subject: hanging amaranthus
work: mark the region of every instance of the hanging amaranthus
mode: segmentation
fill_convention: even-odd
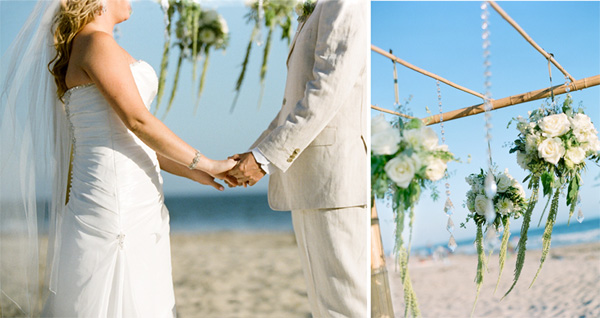
[[[281,27],[282,33],[281,40],[286,40],[289,46],[292,34],[292,21],[294,9],[298,2],[297,0],[264,0],[260,2],[257,0],[252,0],[248,5],[250,10],[246,17],[248,23],[254,23],[254,25],[242,65],[242,69],[238,78],[235,89],[236,94],[230,110],[233,111],[238,99],[243,81],[245,77],[252,47],[256,37],[260,35],[260,31],[263,25],[267,28],[268,32],[263,52],[263,57],[259,76],[261,88],[258,104],[260,108],[264,90],[264,81],[266,76],[268,59],[274,31],[277,27]]]
[[[204,61],[197,94],[195,109],[197,109],[204,86],[206,74],[209,63],[210,48],[225,50],[228,43],[228,27],[225,19],[214,10],[203,9],[198,2],[190,0],[165,0],[161,2],[165,15],[166,28],[165,33],[165,41],[158,86],[156,114],[160,108],[165,86],[170,48],[179,47],[179,56],[171,93],[164,116],[168,113],[171,108],[176,95],[181,69],[184,59],[192,62],[192,78],[195,82],[197,71],[197,62],[203,57]],[[174,32],[175,38],[171,40]]]

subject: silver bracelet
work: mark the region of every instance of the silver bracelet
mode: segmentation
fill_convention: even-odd
[[[196,152],[195,156],[192,161],[188,167],[191,170],[195,169],[199,161],[202,156],[202,155],[197,149]]]

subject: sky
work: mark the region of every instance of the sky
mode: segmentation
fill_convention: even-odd
[[[173,107],[164,121],[166,125],[185,141],[210,158],[223,159],[236,153],[246,152],[249,147],[268,125],[280,109],[286,76],[286,61],[288,50],[287,42],[279,40],[281,36],[280,30],[276,31],[273,38],[265,83],[266,87],[261,108],[257,108],[260,88],[259,81],[259,73],[264,45],[258,47],[254,44],[241,93],[235,110],[230,114],[230,107],[233,101],[235,84],[241,68],[252,27],[246,23],[245,15],[249,11],[242,1],[216,1],[203,1],[208,8],[216,9],[227,21],[230,32],[229,45],[225,53],[218,51],[211,52],[210,61],[205,87],[197,114],[193,113],[197,83],[191,83],[192,64],[184,62],[181,74],[178,91]],[[119,31],[118,43],[135,58],[148,62],[158,74],[163,51],[165,26],[163,13],[157,0],[132,1],[133,13],[129,20],[118,25]],[[15,37],[37,1],[22,1],[0,0],[0,54],[3,54]],[[225,193],[218,193],[214,188],[197,184],[191,181],[163,172],[165,195],[199,194],[204,195],[227,195],[239,193],[267,193],[268,177],[263,178],[255,187],[231,189],[226,188]],[[179,49],[171,49],[169,74],[161,109],[166,107],[165,101],[170,95]],[[292,28],[295,30],[297,24],[295,20]],[[266,28],[263,32],[263,39],[266,35]],[[197,67],[202,68],[202,60]],[[156,106],[154,101],[152,110]]]
[[[393,49],[393,54],[410,63],[477,92],[484,93],[482,34],[480,2],[403,2],[381,1],[372,3],[371,43],[385,50]],[[499,5],[546,51],[554,54],[555,59],[576,79],[600,74],[600,2],[511,2],[499,1]],[[501,16],[490,8],[492,97],[496,99],[548,87],[549,83],[547,60],[518,34]],[[447,144],[451,150],[463,163],[449,163],[451,199],[456,209],[453,218],[456,227],[455,236],[457,240],[474,237],[475,227],[471,221],[465,230],[458,227],[466,219],[467,209],[462,206],[469,187],[463,178],[486,166],[486,144],[484,138],[484,116],[481,114],[448,122],[444,125]],[[543,102],[539,100],[498,110],[492,112],[492,157],[501,170],[507,169],[520,182],[527,174],[517,165],[515,156],[508,153],[510,147],[504,146],[517,138],[516,126],[506,127],[510,119],[519,115],[526,117],[528,111],[539,107]],[[443,196],[434,203],[427,192],[423,193],[417,206],[413,235],[413,246],[420,246],[448,241],[449,235],[445,228],[447,219],[443,211],[444,201],[444,182],[438,182],[438,188]],[[412,97],[408,106],[415,117],[427,117],[426,106],[434,114],[439,113],[435,80],[397,64],[400,102]],[[394,110],[393,66],[391,61],[377,53],[371,52],[371,104]],[[600,216],[600,169],[592,163],[584,174],[581,206],[587,220]],[[481,103],[479,98],[441,83],[442,107],[445,112]],[[600,87],[595,87],[571,93],[575,104],[582,103],[595,125],[600,129]],[[388,201],[378,201],[377,206],[380,219],[385,250],[389,252],[393,246],[393,215]],[[561,197],[557,223],[566,222],[568,215],[566,200]],[[541,199],[533,214],[531,226],[536,226],[546,199]],[[564,77],[557,68],[552,66],[553,86],[564,82]],[[521,223],[520,219],[511,225],[512,230],[519,230]],[[434,125],[433,129],[440,135],[440,125]],[[376,117],[380,113],[372,110],[371,115]],[[574,219],[570,226],[578,226]],[[388,114],[387,119],[391,121],[394,117]]]
[[[257,108],[262,47],[254,45],[244,85],[235,111],[230,114],[229,109],[234,96],[234,88],[251,31],[244,18],[248,10],[241,1],[203,1],[208,7],[216,8],[229,23],[230,41],[226,53],[212,52],[205,89],[197,115],[192,114],[196,84],[191,83],[191,64],[184,64],[178,93],[174,106],[164,122],[179,136],[211,158],[224,158],[235,153],[246,151],[280,109],[286,73],[287,42],[279,41],[280,31],[275,34],[268,66],[265,94],[261,108]],[[393,49],[395,55],[415,65],[475,91],[484,92],[483,77],[480,2],[408,2],[382,1],[372,3],[371,43],[386,50]],[[600,2],[497,2],[542,47],[552,54],[577,79],[600,74]],[[492,98],[500,98],[549,86],[547,61],[494,11],[490,9]],[[472,222],[466,230],[458,227],[468,212],[462,206],[468,186],[463,179],[486,165],[483,114],[445,123],[446,142],[463,163],[451,163],[449,167],[452,176],[449,180],[452,200],[456,208],[453,218],[456,225],[455,236],[457,240],[473,237],[474,227]],[[164,23],[162,10],[156,1],[133,1],[133,14],[129,20],[119,25],[118,43],[134,57],[149,62],[158,73],[164,40]],[[501,169],[508,168],[510,173],[520,181],[526,176],[505,145],[517,137],[515,126],[505,128],[509,120],[541,105],[542,101],[535,101],[492,112],[493,158]],[[398,65],[398,76],[401,103],[412,96],[409,106],[414,116],[427,117],[426,106],[434,114],[438,112],[435,80]],[[416,246],[447,241],[446,218],[443,212],[444,197],[433,203],[426,191],[417,205],[413,241]],[[376,53],[371,54],[371,103],[385,108],[394,109],[392,62]],[[0,55],[4,52],[18,32],[36,1],[14,1],[0,0]],[[267,177],[251,188],[226,189],[224,194],[218,193],[213,189],[163,172],[165,195],[192,194],[217,195],[267,192]],[[600,177],[600,168],[589,164],[582,190],[582,208],[587,219],[600,216]],[[448,111],[480,103],[480,99],[441,83],[443,110]],[[600,121],[600,87],[595,87],[572,93],[575,103],[582,103],[598,129]],[[391,251],[393,234],[392,212],[388,202],[377,201],[385,249]],[[562,197],[558,223],[566,221],[568,212]],[[563,76],[552,66],[554,85],[563,81]],[[178,51],[173,49],[169,65],[175,65]],[[536,221],[542,211],[539,206],[532,217]],[[167,81],[165,99],[170,91],[171,81]],[[513,230],[521,226],[518,220],[513,225]],[[175,71],[171,67],[169,75],[171,80]],[[435,124],[434,128],[439,135],[440,126]],[[373,110],[372,116],[380,114]]]

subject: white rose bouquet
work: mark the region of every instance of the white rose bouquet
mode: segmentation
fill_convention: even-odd
[[[496,287],[498,287],[505,262],[506,255],[510,233],[510,218],[518,219],[527,207],[527,202],[524,189],[519,182],[512,177],[507,170],[493,175],[498,190],[492,200],[494,210],[496,214],[493,225],[498,232],[504,226],[499,256],[499,275]],[[482,168],[479,174],[470,174],[465,181],[472,187],[466,194],[465,206],[470,212],[467,217],[467,223],[471,218],[477,225],[476,245],[478,256],[478,262],[476,280],[478,297],[483,280],[484,270],[486,266],[485,253],[483,245],[483,229],[486,222],[485,214],[488,207],[489,201],[485,193],[484,186],[487,174]],[[464,223],[460,226],[465,227]]]
[[[183,60],[191,60],[193,67],[192,73],[194,81],[196,77],[198,60],[204,57],[204,62],[197,94],[195,110],[196,110],[203,90],[209,61],[210,48],[225,50],[228,44],[229,29],[226,20],[214,10],[202,8],[198,1],[188,0],[162,0],[161,5],[165,14],[166,29],[165,34],[165,40],[157,97],[157,107],[155,112],[158,111],[163,94],[166,80],[169,52],[172,46],[178,47],[180,52],[171,94],[165,114],[169,111],[173,103],[177,89],[180,72]],[[175,36],[172,44],[171,38],[173,32]],[[175,30],[171,29],[175,24]]]
[[[396,224],[394,249],[404,282],[404,289],[406,309],[405,316],[410,307],[413,316],[420,316],[416,297],[411,285],[407,267],[410,250],[410,240],[405,248],[402,236],[404,227],[405,213],[409,210],[409,230],[411,229],[414,218],[414,207],[418,201],[423,188],[431,188],[434,201],[438,195],[433,183],[445,176],[448,161],[454,160],[454,156],[445,145],[439,145],[437,135],[431,128],[424,126],[421,120],[414,119],[405,123],[400,119],[394,127],[381,115],[373,118],[371,124],[371,154],[372,196],[379,198],[387,196],[392,198]]]
[[[506,295],[513,289],[520,275],[524,263],[528,230],[532,212],[538,200],[539,185],[541,180],[543,190],[543,195],[548,197],[550,208],[543,236],[543,249],[539,268],[531,284],[535,281],[542,267],[550,247],[552,230],[555,222],[558,209],[558,202],[561,192],[566,189],[566,204],[569,208],[569,221],[574,211],[578,200],[579,188],[581,184],[581,173],[585,168],[585,159],[599,163],[600,142],[596,130],[589,117],[585,115],[582,108],[573,109],[571,95],[567,96],[561,107],[557,105],[552,107],[542,107],[530,112],[527,119],[520,116],[514,119],[517,123],[519,134],[510,153],[516,153],[518,164],[530,173],[523,182],[529,180],[529,187],[532,191],[528,207],[523,214],[524,218],[518,245],[518,253],[514,279],[513,283]]]

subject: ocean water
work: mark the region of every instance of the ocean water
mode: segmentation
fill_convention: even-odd
[[[569,226],[567,223],[555,224],[553,228],[551,240],[551,247],[565,246],[586,243],[600,242],[600,218],[589,219],[585,219],[580,224],[573,215]],[[541,226],[537,228],[537,223],[532,220],[528,231],[527,250],[542,250],[542,238],[545,222],[542,222]],[[474,244],[475,238],[473,238],[457,241],[457,247],[454,253],[471,254],[476,254],[476,249]],[[432,246],[420,246],[413,249],[416,254],[427,254],[441,247],[447,249],[445,244],[440,243]],[[520,236],[520,227],[516,228],[511,228],[511,235],[509,239],[509,247],[516,247]],[[495,252],[499,250],[502,236],[500,235],[493,245]]]
[[[165,195],[165,204],[169,210],[171,229],[172,233],[183,232],[191,232],[240,231],[256,232],[261,231],[276,231],[289,232],[293,230],[292,226],[291,215],[289,211],[274,211],[269,208],[267,194],[244,194],[240,195],[223,195],[205,196],[191,195],[185,196]]]

